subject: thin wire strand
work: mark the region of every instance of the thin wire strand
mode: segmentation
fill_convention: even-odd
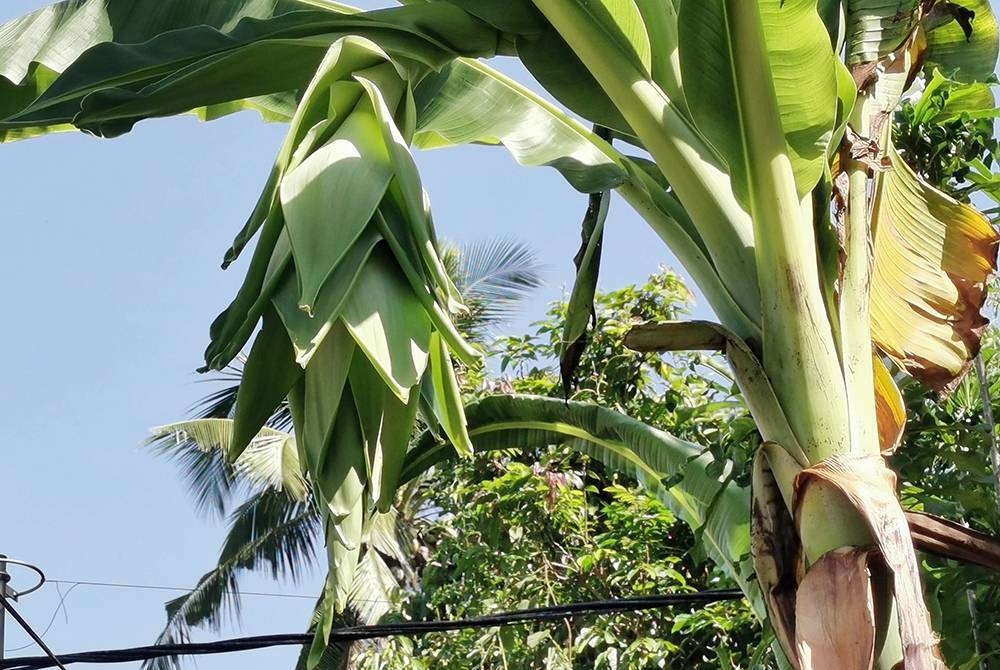
[[[68,624],[68,616],[64,605],[65,601],[73,590],[81,584],[75,583],[64,593],[59,589],[59,582],[51,582],[56,585],[56,589],[60,596],[60,599],[49,621],[42,632],[39,635],[44,638],[52,627],[61,608],[66,618]],[[4,649],[5,653],[20,651],[36,645],[33,641],[24,645],[17,647]]]
[[[60,584],[67,584],[98,587],[121,588],[151,590],[172,591],[189,593],[196,590],[189,587],[176,587],[157,585],[88,581],[53,580],[50,578],[49,582]],[[289,594],[269,592],[246,591],[240,590],[239,595],[284,598],[304,599],[315,600],[316,596],[297,594]]]
[[[493,615],[455,620],[426,621],[351,627],[332,630],[329,641],[351,641],[396,636],[420,636],[428,633],[481,628],[539,621],[559,621],[576,616],[633,612],[679,605],[705,604],[722,601],[743,599],[743,594],[737,590],[718,590],[695,593],[663,595],[579,603],[506,612]],[[206,643],[193,643],[158,645],[112,650],[103,650],[61,655],[62,661],[67,664],[79,662],[101,664],[143,661],[167,656],[217,654],[279,646],[302,645],[310,642],[314,635],[306,633],[270,635],[236,638]],[[52,658],[40,656],[7,659],[0,662],[0,670],[40,670],[54,666]]]
[[[43,651],[47,657],[42,657],[46,662],[45,667],[57,666],[62,670],[66,670],[65,666],[54,654],[42,639],[31,627],[27,622],[10,603],[6,597],[0,594],[0,604],[15,620]]]

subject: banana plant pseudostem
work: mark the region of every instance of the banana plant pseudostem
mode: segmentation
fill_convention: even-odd
[[[317,630],[314,659],[322,653],[334,614],[345,604],[368,518],[391,505],[398,483],[438,459],[443,442],[461,453],[505,443],[566,439],[641,467],[638,451],[661,449],[654,459],[683,476],[667,495],[683,518],[701,529],[711,556],[739,582],[775,630],[785,661],[794,668],[931,668],[943,666],[923,601],[912,535],[883,456],[898,446],[906,415],[892,373],[902,371],[945,393],[965,373],[979,346],[986,281],[996,267],[997,236],[986,217],[923,182],[890,143],[893,112],[915,78],[935,69],[964,81],[986,81],[997,63],[997,24],[985,0],[431,0],[370,12],[323,0],[70,0],[0,26],[0,138],[10,141],[73,128],[111,138],[147,118],[193,112],[207,119],[249,108],[290,128],[259,201],[225,257],[227,265],[256,237],[246,278],[232,304],[212,325],[205,369],[221,369],[252,340],[232,427],[230,458],[237,459],[285,396],[292,410],[298,455],[323,509],[330,565],[324,622]],[[650,324],[633,332],[636,349],[714,348],[725,352],[761,434],[751,505],[739,495],[715,495],[724,481],[707,475],[695,448],[603,409],[527,398],[489,399],[465,414],[454,364],[479,365],[479,352],[462,339],[452,320],[464,307],[438,252],[429,204],[409,150],[466,143],[503,144],[522,165],[551,165],[582,193],[621,195],[663,239],[697,283],[721,323]],[[565,111],[484,64],[482,58],[516,56],[562,106],[602,129],[592,133]],[[592,286],[600,253],[580,253],[580,279]],[[408,448],[418,414],[434,435]],[[653,161],[627,156],[608,140],[644,148]],[[575,300],[570,322],[586,323],[587,300]],[[591,229],[599,232],[607,207],[596,206]]]

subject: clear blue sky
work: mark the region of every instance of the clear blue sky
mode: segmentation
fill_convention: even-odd
[[[202,361],[209,323],[232,297],[246,265],[221,272],[220,258],[255,201],[285,130],[281,125],[265,125],[251,113],[204,124],[190,117],[142,122],[129,136],[109,141],[71,133],[0,147],[3,241],[0,245],[0,280],[6,324],[0,332],[0,400],[7,429],[0,464],[0,552],[39,563],[52,579],[120,582],[186,587],[212,566],[222,540],[223,526],[196,516],[174,468],[140,448],[150,426],[184,418],[188,406],[211,389],[194,371]],[[586,200],[550,169],[520,169],[502,149],[481,147],[418,154],[441,236],[465,243],[501,234],[529,242],[547,265],[546,284],[514,327],[520,332],[572,283],[572,261]],[[177,593],[79,587],[66,599],[67,622],[61,612],[45,638],[56,652],[151,644],[163,625],[163,602]],[[609,217],[602,286],[610,288],[641,280],[670,258],[660,241],[619,201]],[[244,634],[303,631],[312,605],[311,600],[245,597]],[[291,668],[295,653],[288,649],[199,658],[202,670],[250,667]],[[54,585],[24,600],[19,609],[40,630],[48,622],[59,600]],[[245,589],[315,595],[322,573],[305,583],[277,585],[266,579],[246,579]],[[46,4],[40,0],[6,0],[0,8],[0,22]],[[8,620],[6,648],[22,646],[28,639]],[[390,3],[362,2],[367,8]],[[31,648],[7,656],[38,652]]]

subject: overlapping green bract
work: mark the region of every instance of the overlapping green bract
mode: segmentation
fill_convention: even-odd
[[[408,149],[415,113],[408,72],[374,43],[356,36],[335,41],[304,93],[247,236],[259,225],[260,234],[245,282],[233,304],[217,319],[206,358],[209,367],[219,368],[230,362],[263,317],[263,325],[250,352],[236,403],[230,458],[237,458],[285,395],[292,404],[298,448],[326,517],[330,566],[327,602],[332,611],[343,607],[353,579],[363,530],[371,511],[391,504],[418,409],[426,409],[424,421],[440,430],[461,450],[471,450],[451,354],[474,366],[479,354],[463,340],[450,319],[463,306],[438,254],[427,200]]]

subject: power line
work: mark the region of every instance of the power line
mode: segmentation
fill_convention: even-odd
[[[60,610],[66,611],[65,602],[73,590],[79,586],[166,591],[191,593],[196,590],[189,587],[173,587],[160,585],[138,584],[111,582],[62,580],[48,579],[45,582],[55,584],[58,592],[59,585],[71,585],[65,593],[59,592],[59,600],[47,624],[39,635],[44,637],[51,629]],[[316,596],[270,592],[248,591],[238,590],[239,596],[250,596],[315,600]],[[2,649],[5,652],[18,652],[35,645],[34,641],[20,646]],[[388,600],[378,602],[389,602]]]
[[[368,639],[397,636],[419,636],[429,633],[481,628],[542,621],[556,621],[576,616],[633,612],[681,605],[704,604],[742,599],[744,595],[738,590],[717,590],[694,593],[649,596],[578,603],[513,611],[465,619],[409,622],[340,628],[331,632],[330,641],[348,642]],[[313,635],[300,633],[244,637],[205,643],[166,644],[113,650],[102,650],[60,655],[63,664],[82,663],[108,664],[141,661],[168,656],[218,654],[280,646],[309,644]],[[48,655],[7,659],[0,662],[0,670],[41,670],[56,665]]]
[[[48,582],[60,584],[101,587],[170,591],[191,593],[196,590],[190,587],[176,587],[157,585],[88,581],[60,580],[49,579]],[[285,598],[316,600],[316,596],[312,595],[292,594],[270,592],[248,591],[239,590],[239,595]]]

